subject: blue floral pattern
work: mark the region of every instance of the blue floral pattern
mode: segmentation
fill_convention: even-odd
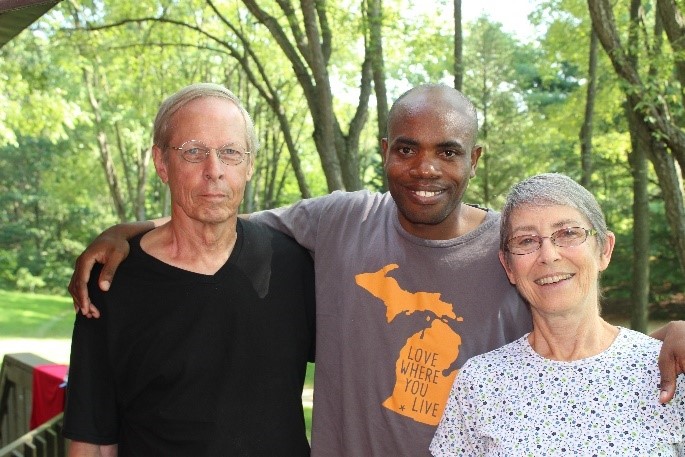
[[[609,348],[596,356],[570,362],[554,361],[540,356],[529,345],[527,335],[501,348],[471,359],[465,363],[454,384],[442,418],[430,447],[433,456],[455,455],[462,456],[632,456],[685,456],[683,444],[685,429],[685,378],[679,377],[676,398],[666,405],[658,403],[659,372],[657,362],[661,342],[632,330],[620,328],[619,335]]]

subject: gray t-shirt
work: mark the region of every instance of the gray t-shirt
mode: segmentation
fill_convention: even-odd
[[[457,371],[468,358],[492,350],[516,339],[532,328],[528,309],[509,282],[498,259],[499,215],[489,210],[482,225],[466,235],[450,240],[425,240],[409,234],[400,225],[396,206],[390,194],[360,192],[335,192],[327,196],[305,200],[287,208],[254,214],[250,217],[287,233],[313,253],[315,263],[317,310],[316,364],[312,440],[312,456],[429,456],[428,446],[441,416]]]

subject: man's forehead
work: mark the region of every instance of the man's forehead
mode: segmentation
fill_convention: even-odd
[[[237,126],[244,127],[245,123],[244,119],[237,105],[230,100],[216,97],[203,97],[189,101],[178,109],[171,117],[172,123],[180,124],[185,124],[189,121],[188,125],[209,125],[215,123],[217,119],[222,119],[223,122],[232,126]]]
[[[239,113],[240,111],[237,105],[232,100],[225,98],[209,96],[200,97],[187,101],[186,103],[179,107],[175,114],[180,113],[198,111],[202,111],[211,109],[217,112],[229,113]]]
[[[234,141],[234,137],[238,139],[247,136],[246,122],[238,106],[231,100],[218,97],[201,97],[189,101],[182,106],[170,117],[166,141],[185,141],[191,139],[199,140],[206,136],[211,137],[212,142],[227,143]]]
[[[421,134],[427,134],[438,135],[448,137],[473,137],[476,132],[474,126],[474,122],[468,114],[454,109],[443,109],[433,106],[426,106],[422,107],[415,107],[405,110],[397,111],[395,116],[389,120],[388,129],[389,138],[402,137],[410,137]]]
[[[449,119],[453,121],[459,119],[472,120],[473,114],[469,108],[462,100],[452,97],[417,94],[413,96],[408,96],[397,103],[393,110],[393,115],[391,121],[396,118],[411,119],[419,117],[440,118]]]

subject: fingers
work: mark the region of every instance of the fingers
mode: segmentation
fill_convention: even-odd
[[[89,318],[98,318],[100,317],[100,313],[97,307],[90,302],[89,310],[88,314],[84,314]]]
[[[98,285],[102,291],[108,291],[113,280],[115,270],[127,255],[129,247],[126,238],[109,240],[105,234],[101,234],[76,260],[75,269],[68,286],[68,290],[72,297],[75,311],[80,311],[84,316],[96,318],[100,316],[99,310],[94,306],[89,297],[88,284],[92,270],[96,263],[103,264],[98,280]]]
[[[676,384],[674,380],[665,380],[663,377],[660,385],[659,402],[663,404],[667,403],[673,399],[675,392]]]
[[[658,363],[660,372],[659,397],[659,402],[663,404],[669,402],[674,397],[676,385],[676,378],[678,374],[678,364],[674,352],[670,350],[667,344],[664,344],[659,355],[659,359]]]
[[[685,372],[685,360],[678,358],[672,358],[662,363],[660,355],[659,369],[660,367],[660,390],[659,399],[660,403],[667,403],[674,398],[676,391],[678,382],[683,382],[683,376],[679,376]]]
[[[95,258],[82,255],[77,258],[75,265],[75,269],[68,286],[68,290],[73,299],[74,309],[77,313],[79,309],[84,316],[92,317],[92,313],[91,306],[93,306],[89,298],[88,289],[87,285],[90,273],[96,261]]]
[[[673,397],[675,393],[677,370],[676,360],[670,354],[666,355],[662,345],[662,350],[659,356],[660,382],[659,387],[660,390],[659,395],[659,402],[663,404],[669,402]]]
[[[682,373],[685,366],[685,323],[681,321],[676,321],[668,324],[660,332],[659,336],[663,336],[663,344],[659,356],[660,382],[660,387],[659,402],[666,403],[673,399],[676,391],[677,376]]]
[[[108,256],[107,260],[102,269],[98,279],[98,284],[101,290],[108,291],[110,287],[114,277],[115,272],[121,262],[123,261],[124,257],[120,255],[115,251]]]

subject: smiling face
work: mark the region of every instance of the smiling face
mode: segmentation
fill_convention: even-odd
[[[226,165],[221,162],[213,150],[203,162],[191,163],[183,159],[179,151],[155,145],[153,150],[156,169],[163,182],[168,182],[172,201],[172,218],[190,219],[205,224],[213,224],[222,223],[236,218],[242,201],[246,184],[251,178],[253,169],[251,156],[238,165]],[[245,121],[238,107],[230,100],[213,97],[204,97],[190,101],[173,115],[170,122],[168,141],[168,145],[177,147],[189,140],[197,140],[212,148],[228,145],[247,150]]]
[[[530,304],[534,315],[537,313],[547,315],[564,315],[568,313],[597,313],[599,309],[598,281],[600,272],[606,269],[609,263],[614,244],[614,235],[608,231],[604,247],[600,248],[596,236],[589,236],[585,242],[577,246],[567,247],[556,247],[549,238],[544,239],[540,248],[532,253],[521,255],[500,251],[500,259],[510,281]],[[593,228],[588,220],[576,209],[562,205],[541,206],[523,205],[513,210],[510,219],[510,236],[533,235],[548,237],[559,229],[570,227]]]
[[[398,207],[401,225],[409,232],[420,237],[430,239],[448,239],[457,236],[458,228],[459,208],[470,178],[474,176],[481,149],[475,145],[477,130],[475,117],[464,100],[455,96],[455,91],[448,88],[435,87],[414,92],[397,102],[388,123],[388,138],[382,140],[385,170],[390,192]]]

